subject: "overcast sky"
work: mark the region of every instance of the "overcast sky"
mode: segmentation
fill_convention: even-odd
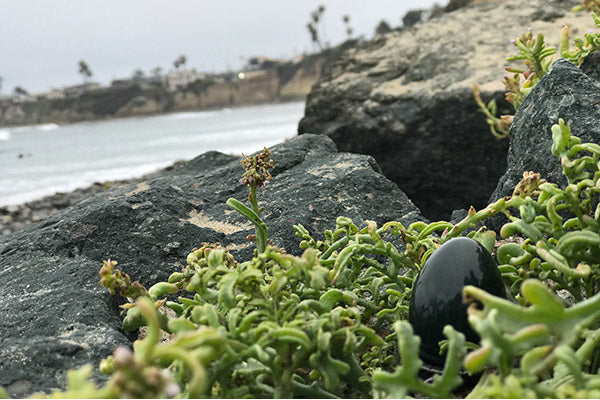
[[[431,7],[435,0],[254,0],[250,1],[213,0],[0,0],[0,75],[3,79],[2,94],[11,93],[18,84],[33,93],[82,82],[77,65],[79,60],[85,60],[93,73],[93,80],[106,84],[112,79],[131,76],[134,70],[140,68],[146,72],[159,65],[164,70],[172,68],[172,61],[181,54],[187,55],[187,67],[201,71],[218,72],[240,68],[249,56],[260,55],[278,58],[289,58],[311,50],[311,41],[306,27],[311,11],[323,3],[326,8],[324,16],[324,38],[335,45],[346,38],[342,15],[350,15],[354,36],[362,35],[370,39],[378,22],[384,18],[392,27],[401,25],[401,17],[410,9]]]

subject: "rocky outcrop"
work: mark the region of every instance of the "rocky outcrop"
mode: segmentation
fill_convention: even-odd
[[[586,58],[580,67],[581,71],[582,71],[589,77],[600,83],[600,52],[595,52],[586,57]]]
[[[237,182],[243,171],[237,157],[214,152],[209,152],[143,180],[98,193],[21,231],[10,234],[0,239],[0,334],[0,383],[11,395],[20,397],[64,385],[66,371],[86,363],[95,363],[107,356],[120,344],[130,345],[134,337],[122,331],[117,300],[98,285],[98,271],[104,258],[117,260],[121,269],[148,286],[166,278],[180,267],[188,253],[203,242],[219,242],[227,246],[239,260],[252,255],[253,246],[246,241],[246,235],[254,233],[253,226],[225,205],[227,198],[247,199],[247,188]],[[333,141],[321,135],[304,135],[272,148],[275,165],[271,184],[259,193],[259,201],[265,208],[264,219],[268,226],[270,240],[294,254],[300,253],[292,224],[302,224],[317,237],[322,237],[322,230],[334,228],[337,215],[348,216],[361,225],[367,219],[379,222],[398,220],[406,224],[423,219],[417,209],[396,185],[384,177],[372,157],[337,152]]]
[[[520,36],[529,25],[536,32],[544,32],[548,45],[557,45],[562,24],[569,23],[576,36],[595,26],[588,13],[569,12],[572,2],[535,0],[525,3],[519,0],[510,0],[501,2],[484,2],[467,6],[402,31],[389,33],[346,53],[325,72],[308,97],[305,116],[299,125],[299,133],[318,133],[330,136],[341,150],[372,155],[381,167],[385,175],[396,183],[428,217],[448,219],[453,209],[484,206],[506,167],[507,141],[499,141],[492,137],[484,118],[474,102],[471,88],[474,83],[479,83],[485,101],[496,98],[503,113],[512,111],[504,100],[504,89],[501,82],[506,57],[518,51],[509,41]]]
[[[523,171],[532,171],[540,173],[542,178],[562,186],[566,186],[566,180],[563,176],[560,162],[551,152],[552,138],[551,127],[558,122],[558,118],[563,118],[570,127],[573,135],[581,138],[582,142],[591,142],[600,144],[600,83],[565,59],[554,62],[551,69],[533,89],[524,101],[516,114],[509,133],[510,143],[508,154],[508,167],[490,198],[490,202],[512,193],[515,186],[521,179]],[[592,64],[588,64],[589,70],[594,71],[598,64],[593,68]]]
[[[279,92],[279,97],[286,100],[301,99],[299,98],[305,99],[307,94],[309,93],[312,87],[317,81],[319,77],[325,61],[322,57],[313,63],[309,63],[306,67],[300,68],[296,70],[288,81],[283,80],[280,73],[280,78],[281,86]]]

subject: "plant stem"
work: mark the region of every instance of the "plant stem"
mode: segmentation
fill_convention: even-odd
[[[259,227],[257,224],[255,228],[257,250],[259,254],[263,254],[266,248],[267,234],[266,227]],[[260,210],[258,206],[257,198],[256,193],[256,186],[250,186],[249,202],[250,202],[252,210],[260,217]]]
[[[292,363],[289,344],[286,343],[279,349],[281,357],[281,374],[278,379],[275,379],[276,383],[275,387],[274,398],[292,398],[292,382],[293,372],[291,368]]]

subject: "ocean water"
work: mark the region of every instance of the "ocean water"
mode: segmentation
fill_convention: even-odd
[[[304,110],[304,102],[254,106],[208,111],[178,113],[147,117],[116,119],[105,121],[76,123],[65,125],[48,124],[0,129],[0,206],[22,203],[61,191],[68,191],[94,183],[108,180],[133,178],[165,167],[176,161],[190,159],[207,151],[214,150],[232,154],[250,153],[283,141],[296,135],[297,127]]]

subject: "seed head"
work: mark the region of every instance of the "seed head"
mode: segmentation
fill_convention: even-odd
[[[264,151],[256,156],[250,157],[244,155],[244,158],[241,162],[245,170],[245,172],[240,180],[241,183],[251,187],[266,187],[272,178],[272,177],[268,170],[273,168],[274,164],[270,158],[271,154],[267,148],[264,148]]]

